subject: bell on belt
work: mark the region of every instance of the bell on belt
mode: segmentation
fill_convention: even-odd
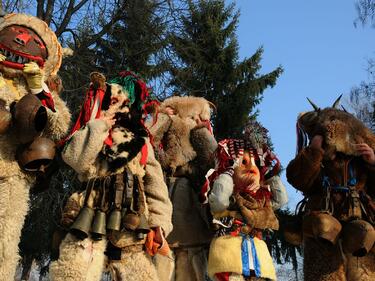
[[[93,209],[86,206],[81,209],[81,210],[77,218],[74,222],[73,224],[70,228],[70,233],[71,233],[79,239],[83,240],[84,239],[88,237],[91,227],[94,216],[94,211]]]
[[[130,213],[126,213],[122,220],[123,224],[123,225],[126,229],[131,230],[133,231],[137,229],[140,223],[140,219],[138,215],[136,213],[128,212]]]
[[[102,210],[98,209],[95,214],[95,217],[94,217],[91,229],[92,239],[97,241],[102,240],[102,237],[106,235],[106,214]]]
[[[146,218],[144,214],[143,213],[140,217],[140,222],[138,228],[136,230],[136,234],[137,238],[141,240],[142,239],[144,238],[146,234],[150,232],[150,228]]]
[[[121,227],[121,211],[117,209],[114,209],[110,214],[108,221],[107,228],[109,230],[113,230],[120,231]]]

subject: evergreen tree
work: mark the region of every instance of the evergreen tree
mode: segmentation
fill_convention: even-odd
[[[172,77],[171,82],[177,93],[184,95],[202,96],[217,105],[217,112],[213,119],[215,132],[218,139],[229,137],[234,137],[240,133],[254,108],[261,101],[263,92],[267,87],[275,85],[277,79],[282,72],[282,68],[278,67],[271,72],[264,75],[258,73],[261,67],[260,63],[263,49],[259,48],[250,58],[239,61],[239,49],[235,31],[238,23],[239,12],[235,10],[235,4],[226,5],[224,0],[187,0],[188,8],[186,14],[182,16],[182,27],[171,39],[173,49],[178,59],[178,63],[172,67],[171,72]]]
[[[98,46],[99,51],[97,52],[98,62],[98,66],[103,69],[103,72],[109,74],[115,74],[124,69],[130,69],[135,71],[147,80],[159,76],[165,69],[164,64],[159,55],[166,46],[165,33],[165,25],[160,8],[164,6],[163,1],[157,0],[132,0],[125,3],[121,18],[113,27],[111,31],[107,37],[100,40]]]

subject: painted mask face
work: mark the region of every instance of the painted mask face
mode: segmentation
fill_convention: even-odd
[[[41,67],[43,67],[44,63],[48,56],[46,46],[40,37],[31,29],[23,26],[17,25],[13,25],[6,27],[0,31],[0,51],[5,57],[6,55],[6,60],[1,63],[8,67],[15,69],[23,69],[25,63],[29,62],[34,61]]]
[[[260,180],[260,172],[257,166],[256,167],[254,156],[248,151],[244,151],[244,153],[242,159],[240,159],[241,163],[234,170],[233,178],[235,191],[237,192],[244,191],[246,192],[246,189],[250,186],[254,185],[255,184],[259,184]]]

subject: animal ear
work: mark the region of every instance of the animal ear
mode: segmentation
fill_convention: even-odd
[[[311,104],[314,109],[314,111],[318,111],[316,112],[320,111],[320,108],[307,97],[308,102]]]
[[[336,100],[333,104],[332,107],[332,108],[336,108],[337,110],[337,107],[339,104],[342,97],[342,93]]]

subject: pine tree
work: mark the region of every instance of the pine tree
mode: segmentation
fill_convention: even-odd
[[[158,76],[161,72],[165,71],[163,64],[158,55],[166,45],[165,35],[165,24],[159,9],[165,5],[159,0],[133,0],[126,1],[122,13],[121,19],[112,29],[108,36],[99,41],[97,54],[98,60],[98,65],[104,73],[114,75],[125,69],[130,69],[135,71],[147,80]]]
[[[255,106],[261,101],[264,90],[269,86],[273,87],[283,68],[278,67],[271,72],[264,75],[259,74],[261,58],[264,50],[260,48],[249,58],[239,61],[239,49],[235,31],[238,24],[239,12],[235,10],[234,2],[226,7],[224,0],[201,0],[195,1],[187,0],[188,6],[187,13],[182,16],[182,29],[174,35],[171,40],[174,52],[179,59],[177,64],[171,70],[172,77],[171,84],[175,87],[175,91],[182,95],[202,96],[217,105],[217,111],[213,122],[216,135],[218,139],[233,137],[240,134]]]

